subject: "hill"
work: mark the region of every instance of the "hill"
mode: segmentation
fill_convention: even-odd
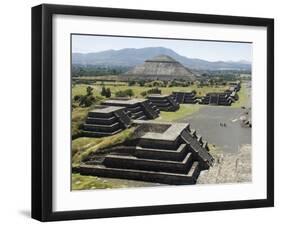
[[[180,55],[174,51],[170,49],[162,47],[150,47],[146,48],[141,48],[139,49],[129,48],[118,50],[109,50],[100,52],[92,53],[72,53],[72,63],[80,65],[110,66],[133,67],[140,64],[144,63],[146,59],[152,58],[158,55],[167,55],[184,65],[184,66],[194,70],[251,70],[251,64],[246,61],[236,61],[238,62],[230,61],[220,61],[212,62],[200,59],[192,58],[185,57]]]

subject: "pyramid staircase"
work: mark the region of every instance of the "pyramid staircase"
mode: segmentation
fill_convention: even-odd
[[[143,131],[141,136],[117,146],[108,149],[104,149],[100,154],[96,153],[88,157],[79,167],[78,172],[83,175],[90,175],[114,178],[136,180],[157,183],[180,185],[181,184],[195,184],[201,171],[209,168],[213,163],[213,159],[208,150],[207,143],[202,141],[201,137],[196,136],[194,132],[189,129],[189,124],[183,123],[152,123],[148,124],[143,121],[138,121],[139,125],[138,129]]]
[[[153,95],[149,95],[148,98],[152,103],[154,105],[161,111],[177,111],[179,108],[180,107],[178,102],[174,99],[172,95],[165,95],[155,94]]]
[[[212,105],[218,105],[219,103],[219,96],[217,95],[211,95],[209,99],[209,104]]]

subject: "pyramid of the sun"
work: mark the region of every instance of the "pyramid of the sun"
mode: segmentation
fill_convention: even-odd
[[[144,79],[156,79],[165,80],[178,79],[191,80],[195,80],[195,76],[189,69],[185,67],[180,63],[169,56],[165,55],[160,55],[148,60],[147,60],[141,65],[137,65],[136,67],[129,71],[125,73],[129,78]]]

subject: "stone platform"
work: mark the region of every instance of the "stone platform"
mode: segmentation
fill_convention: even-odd
[[[154,119],[158,117],[159,115],[159,109],[148,100],[144,99],[112,99],[102,102],[102,105],[113,106],[125,107],[129,117],[134,120],[139,120]]]
[[[210,155],[207,143],[202,140],[201,136],[197,135],[195,131],[190,129],[189,123],[168,123],[152,122],[140,120],[135,120],[134,123],[137,128],[134,137],[128,141],[116,146],[98,151],[87,158],[80,166],[77,170],[81,175],[91,175],[114,178],[136,180],[159,183],[179,185],[182,184],[195,184],[200,172],[209,168],[213,164],[214,158]]]
[[[203,97],[201,102],[199,103],[203,104],[218,105],[230,106],[235,100],[234,99],[234,97],[232,97],[232,93],[227,92],[224,92],[220,93],[211,93],[205,94],[207,95]]]
[[[83,125],[83,134],[84,136],[95,137],[100,137],[113,135],[118,133],[127,128],[132,124],[131,120],[127,115],[124,107],[106,106],[97,106],[97,108],[93,110],[88,112],[88,116],[84,124]]]
[[[172,95],[167,95],[153,94],[148,96],[148,100],[149,100],[161,111],[177,111],[179,108],[180,107],[178,102],[174,99]]]
[[[197,103],[196,98],[196,93],[194,92],[187,92],[179,91],[175,91],[174,93],[173,91],[173,96],[176,101],[181,104],[193,104]]]

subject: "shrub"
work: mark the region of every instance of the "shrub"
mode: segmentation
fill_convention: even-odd
[[[89,85],[86,89],[87,96],[89,96],[93,94],[93,88],[90,86]]]
[[[162,93],[161,89],[157,88],[152,88],[154,89],[149,89],[147,92],[147,94],[161,94]]]
[[[79,106],[82,107],[88,107],[92,105],[95,101],[95,98],[91,95],[85,95],[87,96],[82,96],[80,99],[80,101]]]
[[[136,82],[134,81],[129,81],[128,84],[128,86],[132,86],[136,84]]]
[[[139,84],[142,88],[145,84],[145,81],[141,80],[140,82],[139,80]]]
[[[140,93],[142,97],[143,95],[143,97],[147,96],[147,91],[144,91]]]
[[[129,89],[125,90],[121,91],[121,90],[116,92],[115,95],[117,97],[130,97],[134,96],[134,93],[132,89]]]
[[[110,88],[108,88],[106,89],[106,93],[105,97],[109,98],[110,96],[111,98],[111,92]]]

